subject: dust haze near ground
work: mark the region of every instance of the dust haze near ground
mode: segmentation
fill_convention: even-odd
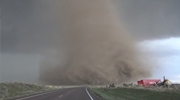
[[[54,12],[61,17],[60,24],[61,27],[59,33],[56,34],[55,37],[63,37],[63,41],[62,41],[65,46],[60,46],[55,53],[54,59],[61,61],[61,58],[57,56],[61,52],[61,48],[65,48],[66,58],[65,56],[64,62],[58,64],[58,63],[51,62],[48,55],[42,63],[40,70],[40,81],[41,81],[47,84],[80,85],[83,84],[108,84],[113,83],[120,84],[124,82],[129,82],[138,79],[142,77],[149,77],[151,74],[151,70],[139,60],[141,56],[141,54],[135,46],[135,42],[127,33],[121,24],[117,13],[112,2],[109,0],[74,0],[76,1],[68,0],[63,0],[55,2],[57,4],[52,4],[54,8]]]

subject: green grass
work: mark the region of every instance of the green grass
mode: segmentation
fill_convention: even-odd
[[[180,92],[170,91],[163,91],[159,92],[151,90],[143,89],[126,88],[117,88],[113,89],[97,88],[91,88],[91,91],[99,97],[104,100],[180,100]]]
[[[0,98],[14,97],[15,96],[34,93],[41,91],[43,91],[47,89],[46,87],[33,84],[18,83],[14,83],[16,82],[12,83],[0,83]]]

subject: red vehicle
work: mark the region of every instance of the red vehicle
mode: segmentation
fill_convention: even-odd
[[[162,81],[159,79],[143,79],[138,81],[137,80],[138,85],[140,85],[144,87],[149,87],[157,85],[155,84]]]

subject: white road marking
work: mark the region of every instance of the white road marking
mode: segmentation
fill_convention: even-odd
[[[22,100],[30,98],[35,97],[46,94],[55,92],[57,91],[52,91],[50,92],[43,93],[41,94],[33,95],[31,96],[18,99],[16,100]]]
[[[59,98],[60,98],[64,95],[60,95]]]
[[[86,91],[91,100],[93,100],[93,99],[89,93],[87,89],[87,88],[86,86]]]

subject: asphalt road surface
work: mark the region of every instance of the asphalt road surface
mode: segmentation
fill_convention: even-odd
[[[97,99],[95,95],[90,92],[89,88],[85,87],[78,87],[76,88],[66,88],[55,91],[45,93],[34,95],[27,97],[20,98],[18,99],[14,99],[17,100],[99,100],[98,97]]]

